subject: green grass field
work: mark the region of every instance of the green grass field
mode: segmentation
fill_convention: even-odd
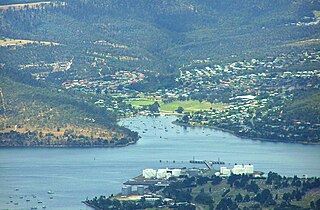
[[[194,112],[202,110],[209,110],[210,108],[217,109],[223,108],[226,106],[222,104],[211,104],[210,102],[204,101],[200,103],[199,101],[195,100],[181,101],[177,100],[166,104],[162,102],[159,102],[160,106],[160,111],[163,112],[169,112],[171,113],[176,111],[180,106],[184,108],[184,112]],[[126,102],[138,108],[146,105],[150,105],[154,103],[156,101],[151,99],[147,99],[143,98],[145,99],[139,99],[133,100]]]
[[[225,106],[222,104],[211,104],[210,102],[204,101],[200,103],[200,102],[195,100],[181,101],[177,101],[179,100],[171,102],[167,104],[165,104],[161,103],[160,105],[161,107],[160,108],[162,112],[174,112],[180,106],[184,108],[184,112],[193,112],[203,110],[209,110],[210,108],[217,109],[223,108]]]
[[[156,101],[146,99],[142,99],[140,100],[133,100],[126,102],[128,103],[135,107],[141,107],[146,105],[150,105],[154,103]]]

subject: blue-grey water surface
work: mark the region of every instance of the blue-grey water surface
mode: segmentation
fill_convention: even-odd
[[[320,176],[320,145],[313,145],[291,144],[255,141],[237,137],[225,132],[204,128],[186,128],[170,124],[176,117],[148,117],[141,116],[122,120],[120,124],[139,132],[141,138],[137,144],[121,148],[14,148],[0,149],[0,209],[29,209],[34,206],[41,208],[45,206],[49,209],[89,209],[81,201],[101,194],[109,196],[110,194],[120,192],[123,182],[140,174],[144,168],[181,167],[205,167],[201,165],[191,165],[187,162],[192,159],[221,160],[231,167],[235,163],[249,163],[254,164],[256,170],[267,172],[272,171],[288,176],[297,175]],[[47,194],[48,190],[55,194]]]

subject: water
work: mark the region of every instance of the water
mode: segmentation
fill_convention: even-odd
[[[211,129],[197,128],[185,128],[171,124],[175,117],[136,117],[124,120],[119,123],[139,132],[142,137],[137,144],[122,148],[14,148],[0,149],[0,209],[29,209],[34,206],[38,206],[38,209],[45,205],[49,209],[89,209],[80,201],[102,194],[108,196],[113,193],[120,192],[123,182],[140,174],[144,168],[181,167],[205,167],[201,165],[192,165],[187,162],[193,158],[211,160],[221,160],[231,167],[235,163],[253,163],[256,170],[267,172],[272,171],[288,176],[297,175],[320,176],[320,145],[289,144],[255,141],[238,138],[228,133]],[[48,191],[55,192],[51,196]]]

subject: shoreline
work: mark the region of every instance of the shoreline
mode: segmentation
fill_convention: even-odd
[[[248,140],[265,142],[282,143],[296,144],[309,145],[320,145],[320,142],[314,142],[300,141],[302,142],[289,141],[273,139],[262,138],[256,137],[256,138],[243,135],[240,135],[234,131],[229,129],[221,128],[216,126],[200,125],[193,125],[184,123],[180,123],[176,121],[173,121],[172,124],[180,126],[193,127],[199,127],[213,129],[225,132],[240,138],[244,140]],[[24,145],[14,146],[0,145],[0,149],[3,148],[117,148],[126,147],[137,143],[141,137],[140,136],[132,141],[125,144],[99,145],[36,145],[28,146]],[[171,116],[180,117],[184,114],[176,113],[161,112],[157,115],[153,115],[147,114],[149,115],[138,113],[138,114],[126,117],[122,117],[117,120],[119,122],[120,119],[130,119],[131,117],[144,116],[153,116],[158,117]]]
[[[86,201],[81,201],[82,203],[91,208],[95,210],[101,210],[101,209],[91,204]]]
[[[209,128],[225,132],[231,134],[244,140],[248,140],[265,142],[282,143],[294,144],[311,145],[320,145],[320,142],[316,143],[317,142],[300,142],[288,141],[272,139],[253,137],[249,137],[236,134],[236,132],[232,130],[223,128],[220,128],[216,126],[197,125],[193,125],[182,123],[178,123],[180,122],[173,121],[172,123],[176,125],[190,127],[198,127]]]

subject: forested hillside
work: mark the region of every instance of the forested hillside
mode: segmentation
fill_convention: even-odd
[[[117,125],[115,114],[103,108],[96,106],[94,102],[103,99],[106,104],[111,104],[110,98],[106,97],[97,97],[68,91],[64,91],[53,86],[49,86],[41,82],[34,80],[30,75],[26,74],[18,75],[18,71],[11,69],[6,69],[2,67],[0,72],[1,92],[1,102],[0,113],[1,115],[0,128],[2,132],[0,146],[68,146],[114,146],[136,141],[138,138],[137,134]]]
[[[298,121],[296,122],[304,121],[308,121],[311,123],[319,123],[320,121],[320,91],[318,90],[314,90],[312,91],[305,92],[305,91],[296,94],[294,100],[285,107],[285,112],[284,112],[286,120],[287,119],[292,119]]]
[[[316,84],[320,41],[320,5],[318,1],[308,0],[263,0],[259,1],[251,0],[149,0],[72,0],[56,1],[10,0],[0,2],[0,41],[1,89],[8,101],[1,102],[7,107],[1,109],[3,122],[9,119],[9,124],[2,123],[2,128],[8,131],[21,124],[26,124],[25,119],[34,127],[27,130],[37,130],[43,126],[50,127],[50,131],[71,124],[79,128],[87,124],[113,130],[121,135],[127,131],[115,125],[116,116],[138,112],[124,101],[125,99],[139,97],[139,93],[146,93],[154,97],[158,96],[163,100],[168,100],[167,91],[178,100],[185,98],[229,103],[231,99],[249,93],[243,84],[243,76],[251,78],[253,74],[268,81],[267,90],[259,90],[265,84],[253,83],[251,92],[260,100],[264,100],[274,89],[280,92],[281,86],[287,88],[286,94],[291,94],[292,87],[287,82],[302,79],[300,72],[310,71],[295,91],[298,98],[282,112],[290,122],[301,119],[297,113],[318,113],[315,103],[317,96],[313,94],[306,99],[298,92],[304,84],[311,84],[313,89],[320,89]],[[39,115],[38,111],[45,107],[46,112],[53,107],[57,108],[54,112],[67,117],[62,119],[54,114],[45,121],[27,117],[23,107],[28,107],[29,114],[37,110],[33,115]],[[199,88],[193,88],[199,76],[197,70],[206,68],[218,70],[210,73],[208,81]],[[190,85],[182,76],[187,75],[195,71]],[[295,78],[283,79],[285,72],[292,72]],[[235,81],[235,74],[238,80],[237,86],[229,87],[228,84]],[[254,127],[252,120],[255,115],[245,120]],[[217,68],[219,66],[228,66],[232,71]],[[306,114],[304,120],[309,123],[311,114]],[[278,61],[284,55],[288,55],[280,65]],[[247,73],[237,72],[236,69],[246,69]],[[287,95],[280,93],[282,98],[292,98]],[[311,121],[316,124],[320,121],[317,118]],[[270,59],[274,59],[270,65],[266,64]],[[274,105],[270,102],[268,109]],[[90,136],[91,131],[84,134]],[[6,114],[4,109],[10,110]],[[262,61],[259,65],[257,59]]]
[[[242,58],[247,57],[247,54],[257,54],[264,55],[271,52],[286,49],[278,49],[284,44],[308,38],[319,37],[319,24],[309,27],[297,27],[294,23],[307,22],[314,17],[313,11],[320,9],[319,3],[309,0],[291,1],[287,0],[279,1],[255,1],[249,0],[235,1],[198,1],[192,0],[176,1],[149,1],[147,5],[144,0],[124,1],[111,0],[107,1],[80,1],[68,0],[59,3],[45,4],[35,7],[16,10],[11,9],[1,10],[1,36],[9,38],[56,42],[62,45],[58,47],[49,47],[45,49],[33,49],[37,51],[47,51],[44,56],[48,59],[53,59],[58,51],[67,58],[75,57],[73,69],[79,72],[88,69],[91,74],[96,75],[100,68],[107,68],[113,70],[138,68],[163,73],[176,72],[177,67],[191,60],[210,57],[219,60],[231,60],[230,56]],[[35,61],[42,60],[37,54],[31,56]],[[16,61],[20,64],[27,61]],[[90,65],[96,61],[96,66]]]

